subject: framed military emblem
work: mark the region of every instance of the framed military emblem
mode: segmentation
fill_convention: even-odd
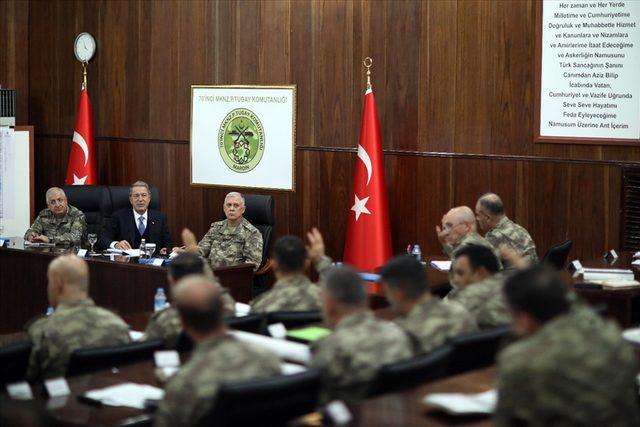
[[[191,165],[191,184],[196,185],[291,191],[295,191],[295,136],[296,86],[205,86],[193,85],[191,89],[191,128],[190,143]]]

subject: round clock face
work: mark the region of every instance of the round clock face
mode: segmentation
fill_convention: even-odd
[[[91,34],[84,32],[79,34],[76,38],[74,46],[74,52],[77,59],[81,62],[88,62],[94,56],[96,48],[96,44],[95,40]]]

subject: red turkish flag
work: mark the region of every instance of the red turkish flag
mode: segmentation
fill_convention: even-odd
[[[72,144],[66,176],[65,185],[97,185],[97,171],[95,157],[95,146],[92,113],[92,109],[89,97],[85,88],[81,92]]]
[[[384,264],[392,256],[390,227],[385,179],[381,136],[377,110],[372,90],[368,88],[364,98],[364,109],[358,148],[358,158],[354,176],[352,206],[349,212],[347,231],[344,253],[344,262],[350,264],[363,271],[371,272]]]

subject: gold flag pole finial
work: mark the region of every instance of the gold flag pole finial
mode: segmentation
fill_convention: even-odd
[[[82,90],[86,90],[87,88],[87,64],[86,62],[82,62],[83,70],[83,77]]]
[[[367,69],[366,73],[367,79],[367,90],[371,90],[372,89],[371,80],[371,73],[370,69],[372,65],[373,61],[371,57],[367,57],[363,60],[363,64]]]

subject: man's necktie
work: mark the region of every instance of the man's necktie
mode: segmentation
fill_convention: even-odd
[[[145,228],[145,226],[144,221],[142,216],[140,216],[139,219],[139,223],[138,230],[141,236],[144,234],[146,226]]]

